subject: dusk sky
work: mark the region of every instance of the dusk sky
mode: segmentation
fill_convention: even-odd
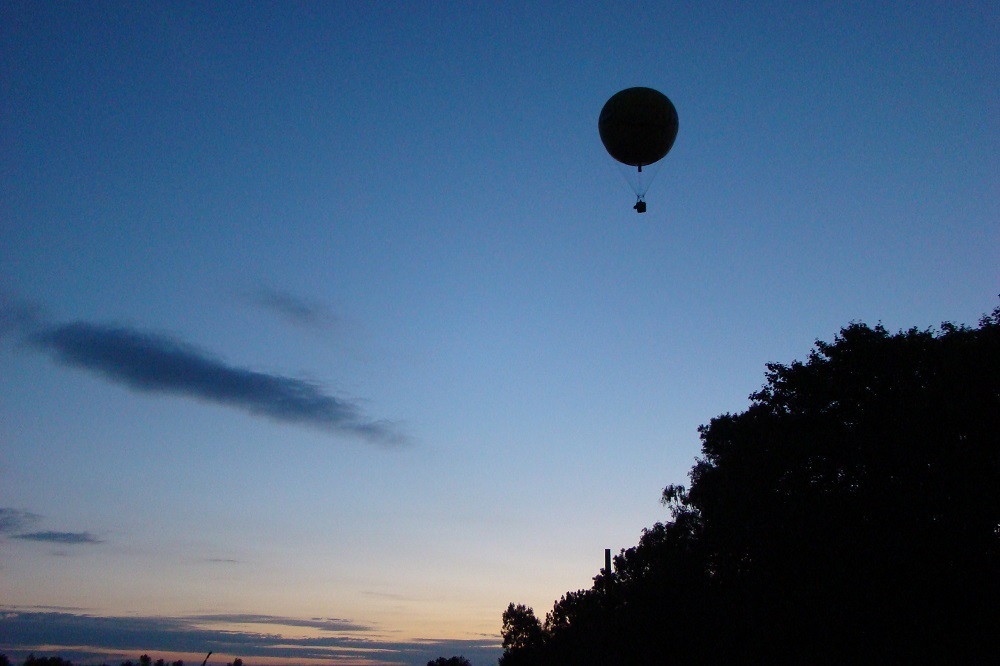
[[[229,660],[423,665],[433,657],[463,654],[477,666],[497,663],[502,612],[510,601],[531,605],[541,617],[564,592],[589,587],[605,553],[636,545],[643,528],[670,517],[658,501],[664,485],[683,482],[700,449],[697,427],[722,413],[744,410],[769,361],[792,362],[854,320],[898,329],[975,322],[997,305],[1000,291],[1000,13],[996,2],[444,3],[416,2],[3,2],[0,11],[0,649],[19,662],[28,651],[113,663],[142,654],[222,664]],[[597,136],[597,115],[612,93],[638,84],[665,92],[677,108],[680,130],[637,216],[631,191]]]

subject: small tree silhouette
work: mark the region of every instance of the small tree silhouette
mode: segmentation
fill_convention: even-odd
[[[432,661],[427,662],[427,666],[471,666],[471,663],[465,658],[461,656],[453,656],[448,658],[440,657]]]
[[[72,666],[71,661],[62,659],[63,658],[55,656],[49,657],[36,657],[32,654],[29,654],[24,663],[24,666]]]

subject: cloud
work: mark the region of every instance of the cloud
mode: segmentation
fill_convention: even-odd
[[[18,533],[26,529],[38,522],[42,516],[25,511],[9,508],[0,508],[0,535],[5,535]]]
[[[392,640],[378,636],[376,627],[343,620],[296,618],[255,614],[209,615],[186,617],[111,617],[65,612],[27,612],[15,607],[0,607],[0,630],[7,652],[29,652],[40,647],[76,661],[103,660],[109,650],[156,653],[169,652],[205,653],[210,650],[223,655],[238,655],[247,660],[261,661],[270,658],[321,659],[329,663],[411,664],[421,666],[439,656],[463,654],[475,663],[495,663],[500,654],[499,636],[491,636],[476,640]],[[281,626],[318,628],[324,635],[306,638],[282,635],[279,630]],[[260,624],[265,631],[236,631],[226,627],[235,624]]]
[[[98,544],[104,541],[87,532],[70,532],[48,531],[41,531],[39,532],[13,534],[10,538],[25,540],[45,542],[74,545],[79,544]]]
[[[88,532],[36,531],[26,531],[42,520],[40,515],[21,510],[9,508],[0,508],[0,535],[13,539],[71,545],[83,545],[104,543],[101,539]]]
[[[83,368],[112,381],[140,391],[174,394],[241,409],[247,412],[282,422],[310,425],[328,431],[358,436],[369,441],[384,444],[400,444],[406,439],[391,422],[367,419],[354,403],[329,395],[317,384],[303,380],[231,366],[193,346],[164,335],[140,331],[129,327],[73,322],[43,327],[28,335],[29,344],[52,355],[56,361],[68,366]]]
[[[324,306],[316,302],[303,299],[290,293],[265,287],[261,287],[250,294],[251,301],[258,306],[276,313],[289,322],[298,326],[313,328],[325,328],[335,323],[336,319]]]
[[[344,619],[326,618],[317,618],[305,619],[267,615],[249,614],[208,614],[204,615],[189,616],[193,620],[226,623],[278,625],[294,627],[302,627],[313,628],[331,632],[368,632],[374,629],[370,626],[357,624]]]
[[[43,319],[44,313],[40,305],[12,297],[0,292],[0,338],[10,334],[34,327]]]

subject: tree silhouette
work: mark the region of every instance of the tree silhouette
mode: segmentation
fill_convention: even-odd
[[[556,603],[537,632],[529,629],[532,610],[512,605],[504,612],[504,664],[670,663],[689,659],[703,663],[852,663],[860,660],[896,663],[983,663],[991,653],[993,638],[1000,633],[1000,447],[1000,307],[973,328],[944,324],[939,331],[913,329],[891,334],[881,326],[850,324],[830,343],[818,342],[805,362],[767,365],[766,382],[744,413],[720,415],[701,428],[702,452],[690,474],[690,489],[669,485],[661,497],[672,519],[645,530],[638,545],[615,557],[614,574],[598,574],[591,589],[568,593]]]
[[[24,666],[72,666],[72,662],[56,656],[48,657],[35,657],[34,654],[29,654],[24,663]]]
[[[503,614],[502,619],[503,623],[502,632],[504,653],[499,662],[500,666],[522,666],[534,664],[538,661],[532,654],[531,649],[541,645],[543,633],[541,624],[531,608],[511,603]]]
[[[453,656],[449,658],[440,657],[432,661],[427,662],[427,666],[471,666],[471,663],[465,658],[461,656]]]

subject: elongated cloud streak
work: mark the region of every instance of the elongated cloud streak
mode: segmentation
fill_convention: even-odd
[[[328,395],[317,385],[308,381],[231,366],[192,346],[163,335],[139,331],[128,327],[98,325],[82,321],[45,327],[29,336],[29,344],[48,352],[60,363],[89,370],[110,380],[141,391],[181,395],[237,408],[278,421],[310,425],[326,430],[359,436],[370,441],[386,444],[402,443],[403,436],[388,422],[367,420],[354,404]]]
[[[96,544],[103,543],[103,541],[87,532],[72,532],[43,531],[39,532],[26,533],[13,535],[12,538],[24,540],[76,545],[77,544]]]
[[[36,531],[28,532],[27,529],[38,523],[42,519],[40,515],[25,511],[11,508],[0,508],[0,537],[4,537],[22,540],[73,545],[84,544],[96,544],[104,542],[88,532]]]

